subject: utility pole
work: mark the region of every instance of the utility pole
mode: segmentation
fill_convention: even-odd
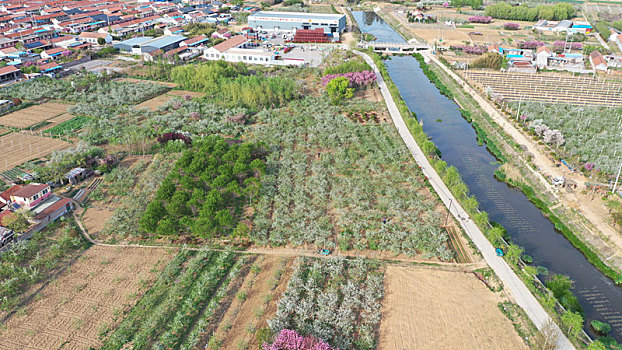
[[[622,169],[622,162],[621,160],[620,165],[617,174],[615,182],[612,190],[612,194],[615,194],[616,189],[620,175],[620,173]]]
[[[520,111],[520,109],[522,101],[523,95],[521,95],[521,98],[520,98],[517,112],[516,119],[518,122]]]

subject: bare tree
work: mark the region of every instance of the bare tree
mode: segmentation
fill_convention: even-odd
[[[553,321],[550,318],[544,325],[538,334],[536,335],[534,343],[534,349],[541,350],[558,350],[557,340],[560,332]]]

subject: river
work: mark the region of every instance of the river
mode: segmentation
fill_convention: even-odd
[[[553,225],[527,198],[522,192],[494,178],[494,172],[499,166],[494,156],[483,146],[478,145],[474,129],[460,114],[458,105],[451,99],[442,95],[423,73],[417,60],[410,56],[392,58],[385,62],[388,72],[408,106],[423,124],[423,129],[441,151],[443,160],[457,168],[472,194],[479,200],[481,210],[487,211],[490,220],[500,223],[507,229],[515,243],[525,248],[525,253],[533,257],[533,266],[545,266],[549,271],[549,275],[562,274],[569,276],[575,283],[573,292],[577,297],[585,313],[585,330],[594,338],[594,333],[589,326],[589,322],[595,319],[609,323],[612,327],[611,335],[621,342],[622,338],[622,288],[617,286],[597,269],[555,229]],[[375,13],[357,11],[353,13],[362,32],[374,34],[379,42],[404,42],[403,38]]]

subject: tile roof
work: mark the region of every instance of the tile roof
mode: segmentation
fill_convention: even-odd
[[[237,35],[225,41],[214,46],[212,47],[222,53],[223,52],[227,51],[227,50],[241,45],[248,41],[247,38],[241,35]]]
[[[14,66],[3,66],[5,67],[0,67],[0,75],[10,74],[11,73],[15,72],[19,72],[20,70]]]
[[[67,204],[71,202],[71,200],[67,198],[64,198],[60,200],[51,205],[39,213],[34,217],[36,220],[40,220],[45,218],[52,214],[63,207]]]
[[[19,190],[24,186],[21,185],[15,185],[0,193],[0,196],[5,202],[9,200],[11,195]]]
[[[28,198],[44,190],[44,189],[49,187],[49,185],[45,184],[28,184],[22,188],[12,194],[12,196],[24,198]]]

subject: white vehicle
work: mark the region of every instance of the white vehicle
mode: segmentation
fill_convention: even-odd
[[[554,177],[552,181],[555,186],[561,186],[565,184],[565,178],[563,177]]]

